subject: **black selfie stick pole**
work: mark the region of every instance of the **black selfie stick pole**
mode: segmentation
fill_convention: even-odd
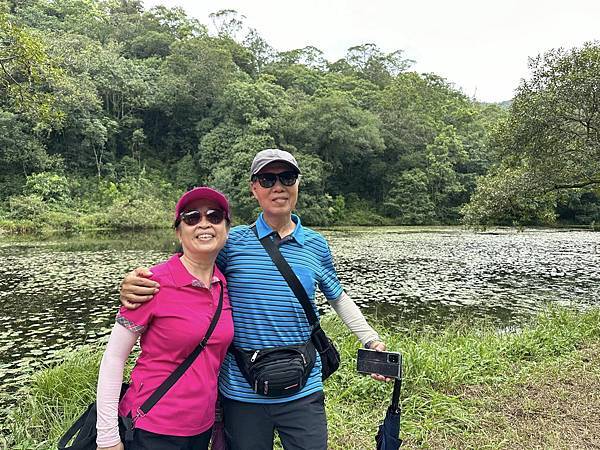
[[[391,407],[395,414],[400,413],[399,400],[402,381],[401,376],[400,378],[396,378],[394,381],[394,386],[392,398]]]
[[[400,360],[399,375],[394,381],[394,386],[392,398],[391,408],[396,414],[400,413],[399,400],[401,388],[403,372],[402,367],[402,359]]]

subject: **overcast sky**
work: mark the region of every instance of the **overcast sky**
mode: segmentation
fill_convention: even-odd
[[[495,102],[511,99],[520,79],[528,77],[528,58],[553,48],[581,46],[585,41],[600,40],[600,0],[370,0],[305,0],[301,1],[269,0],[215,0],[211,1],[191,0],[145,0],[145,6],[150,7],[159,3],[169,6],[181,6],[192,16],[210,26],[209,14],[224,9],[234,9],[245,16],[246,25],[255,29],[276,50],[289,50],[311,45],[322,50],[328,60],[333,61],[343,57],[349,47],[364,43],[374,43],[385,52],[403,49],[406,57],[417,62],[412,68],[419,72],[432,72],[444,77],[467,95],[482,101]]]

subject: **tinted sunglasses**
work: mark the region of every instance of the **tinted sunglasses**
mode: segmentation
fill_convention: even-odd
[[[294,171],[286,171],[277,174],[275,173],[262,173],[253,175],[251,178],[252,181],[258,181],[260,185],[264,188],[269,188],[273,187],[278,178],[282,185],[287,186],[293,186],[296,182],[298,178],[298,173]]]
[[[210,209],[203,213],[198,210],[194,210],[183,212],[179,215],[175,225],[176,226],[182,221],[189,226],[194,226],[201,222],[203,216],[206,217],[207,221],[212,224],[215,225],[222,223],[225,218],[225,211],[218,209]]]

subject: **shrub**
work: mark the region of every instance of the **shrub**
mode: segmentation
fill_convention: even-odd
[[[138,198],[128,199],[121,199],[114,203],[107,211],[104,225],[110,228],[121,229],[134,229],[149,228],[168,227],[171,222],[170,212],[160,199],[149,197],[142,199]]]
[[[43,201],[53,203],[66,203],[70,201],[70,191],[69,182],[65,176],[50,172],[42,172],[27,176],[26,183],[23,192],[26,195],[34,195],[43,199]]]
[[[23,195],[21,196],[14,196],[9,199],[9,217],[15,219],[29,220],[40,217],[48,210],[48,206],[41,196],[37,195]]]
[[[81,229],[80,221],[79,219],[80,215],[74,211],[64,210],[49,210],[43,216],[43,224],[45,229],[49,228],[53,230],[60,230],[69,231]]]

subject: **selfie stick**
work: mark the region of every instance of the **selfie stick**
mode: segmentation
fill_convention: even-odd
[[[395,378],[391,406],[392,410],[397,414],[400,413],[399,399],[402,381],[402,364],[400,367],[400,376],[397,378]]]

